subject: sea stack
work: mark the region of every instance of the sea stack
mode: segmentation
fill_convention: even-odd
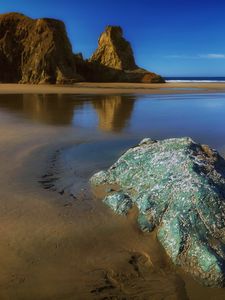
[[[71,46],[70,42],[67,36],[66,30],[63,22],[53,19],[46,18],[35,20],[18,13],[0,14],[0,61],[1,65],[0,82],[11,83],[29,83],[33,84],[48,83],[57,84],[71,83],[82,80],[81,76],[77,74]]]
[[[148,83],[155,82],[164,82],[162,77],[154,73],[148,71],[137,66],[135,60],[132,48],[130,44],[123,36],[123,29],[119,26],[107,26],[105,30],[101,35],[98,42],[98,47],[90,59],[90,62],[99,64],[104,67],[106,72],[108,67],[108,72],[115,70],[119,71],[115,77],[115,81],[134,82],[144,82]]]
[[[0,82],[5,83],[51,84],[72,84],[79,81],[102,82],[142,82],[151,83],[164,82],[163,77],[147,71],[136,66],[132,48],[129,42],[124,39],[122,28],[117,26],[107,26],[105,32],[100,36],[98,48],[89,60],[84,60],[81,54],[73,54],[71,44],[68,37],[64,23],[58,20],[46,18],[40,19],[33,19],[18,13],[9,13],[0,15],[0,62],[1,66],[0,77]]]
[[[90,60],[92,62],[97,62],[107,67],[119,70],[133,70],[138,68],[135,62],[133,51],[130,44],[123,36],[123,29],[119,26],[107,26],[105,31],[101,35],[98,42],[98,47],[92,56]]]

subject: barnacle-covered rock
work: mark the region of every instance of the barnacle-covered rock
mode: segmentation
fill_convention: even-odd
[[[106,196],[105,202],[118,213],[126,213],[134,204],[139,208],[138,223],[143,231],[157,230],[157,236],[173,263],[180,266],[199,281],[208,286],[224,286],[225,263],[225,161],[218,153],[207,146],[198,144],[189,138],[179,138],[156,141],[146,138],[137,146],[128,150],[125,154],[120,157],[117,162],[106,171],[101,171],[91,178],[91,185],[114,184],[120,186],[120,192]]]
[[[121,192],[115,192],[111,194],[109,194],[106,198],[105,196],[104,202],[120,215],[124,215],[128,213],[128,212],[132,206],[132,202],[128,195],[125,194]]]

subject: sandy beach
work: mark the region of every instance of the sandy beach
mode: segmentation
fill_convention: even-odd
[[[16,299],[20,300],[31,299],[35,300],[46,299],[99,299],[104,296],[121,297],[126,294],[143,296],[151,294],[173,295],[174,299],[187,299],[183,281],[172,269],[155,238],[154,235],[143,235],[139,231],[132,216],[125,218],[116,216],[97,199],[88,200],[85,196],[73,199],[67,195],[61,195],[56,192],[43,189],[39,183],[52,157],[59,145],[64,146],[72,140],[76,143],[84,142],[82,135],[76,134],[76,139],[73,138],[74,131],[67,128],[39,126],[27,126],[27,122],[18,124],[16,119],[7,119],[1,115],[0,126],[0,155],[1,169],[0,180],[1,184],[0,199],[0,230],[1,234],[0,257],[1,272],[0,277],[0,298],[6,300]],[[156,281],[165,288],[162,292]],[[165,273],[161,273],[162,266]],[[132,285],[136,286],[134,291]]]
[[[0,300],[225,300],[225,68],[225,47],[223,39],[225,24],[225,2],[177,1],[78,1],[44,1],[4,1],[0,8],[0,237]]]
[[[162,94],[185,93],[210,93],[225,92],[225,83],[172,83],[154,84],[120,83],[88,83],[77,83],[72,86],[60,85],[37,85],[15,84],[0,84],[0,94],[55,94],[59,93],[64,94],[125,94],[129,93],[148,94]]]
[[[74,120],[80,119],[84,112],[81,104],[85,97],[55,95],[43,97],[30,96],[27,94],[48,93],[77,93],[104,94],[117,92],[130,93],[130,89],[122,85],[106,85],[103,89],[82,84],[76,87],[5,85],[0,86],[1,93],[22,93],[27,95],[1,96],[0,123],[0,157],[1,169],[0,180],[1,184],[0,197],[0,228],[2,239],[0,246],[0,263],[2,270],[0,277],[0,298],[6,300],[17,299],[21,300],[80,299],[100,299],[110,297],[114,299],[160,299],[175,300],[185,299],[197,300],[201,298],[223,300],[225,293],[223,289],[206,289],[171,264],[157,240],[154,233],[143,233],[137,228],[135,210],[127,217],[117,216],[104,205],[98,195],[92,195],[86,188],[73,197],[67,192],[62,192],[71,180],[75,183],[86,181],[99,168],[105,168],[109,162],[105,155],[111,152],[114,146],[117,152],[123,151],[127,144],[133,145],[132,136],[121,129],[121,119],[127,119],[127,112],[134,100],[111,95],[95,97],[84,103],[84,107],[90,107],[99,114],[98,128],[73,125]],[[52,178],[58,179],[58,186],[46,181],[46,174],[50,173]],[[89,123],[92,115],[88,109],[85,119]],[[135,88],[136,93],[147,91],[143,89]],[[127,102],[123,109],[121,107],[123,100]],[[150,104],[155,101],[143,101]],[[119,127],[114,127],[115,121]],[[117,128],[121,131],[112,131]]]

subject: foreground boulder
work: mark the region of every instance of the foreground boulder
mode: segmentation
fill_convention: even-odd
[[[80,55],[75,56],[75,59],[78,70],[78,72],[86,78],[86,80],[91,81],[108,82],[106,81],[114,82],[159,83],[164,82],[164,80],[161,76],[138,67],[135,62],[135,60],[132,48],[130,44],[123,36],[123,32],[121,27],[117,26],[107,26],[105,30],[101,35],[98,42],[98,47],[90,59],[85,61]]]
[[[139,210],[138,221],[140,228],[144,231],[153,231],[156,227],[158,239],[173,262],[188,272],[196,279],[205,285],[219,287],[224,286],[225,260],[225,161],[218,153],[207,146],[198,144],[189,138],[182,138],[159,141],[154,141],[150,139],[145,139],[137,146],[128,150],[115,164],[106,171],[100,171],[91,178],[91,184],[96,186],[106,184],[108,193],[103,201],[119,214],[127,214],[134,204]],[[109,189],[110,185],[115,185],[119,188]]]
[[[70,83],[83,80],[81,76],[77,74],[71,45],[65,29],[64,23],[60,21],[52,19],[39,19],[35,20],[18,13],[0,14],[0,63],[1,67],[0,74],[0,82],[13,83],[31,83],[35,84],[40,83],[57,83],[61,84]]]

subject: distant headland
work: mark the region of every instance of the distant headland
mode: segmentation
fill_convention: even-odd
[[[98,47],[90,59],[84,60],[82,54],[74,54],[63,22],[58,20],[46,18],[40,19],[32,19],[22,14],[16,13],[0,14],[0,62],[1,66],[0,79],[0,83],[17,83],[40,84],[72,84],[78,82],[123,82],[146,83],[163,83],[164,79],[159,75],[141,68],[136,65],[132,48],[129,42],[123,36],[122,28],[118,26],[107,26],[105,30],[101,35],[98,42]]]

